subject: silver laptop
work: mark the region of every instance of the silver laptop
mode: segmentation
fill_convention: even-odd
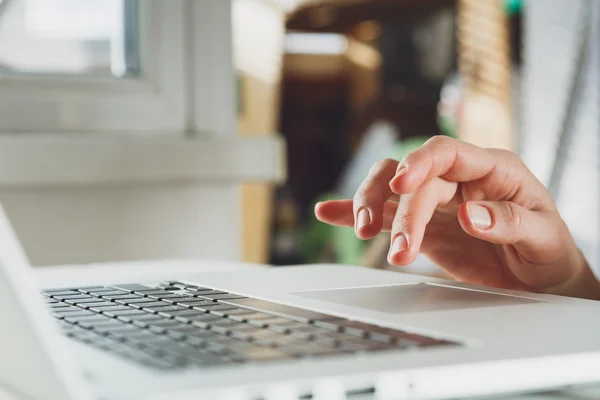
[[[192,281],[173,276],[166,281],[149,281],[143,276],[124,282],[116,279],[108,284],[81,279],[82,285],[60,285],[39,290],[34,282],[30,265],[4,213],[0,211],[0,386],[20,399],[53,400],[107,399],[286,399],[301,396],[323,398],[374,392],[378,398],[437,399],[554,387],[600,380],[600,303],[550,296],[491,289],[466,284],[362,268],[324,265],[200,273]]]

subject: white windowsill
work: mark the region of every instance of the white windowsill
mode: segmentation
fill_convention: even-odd
[[[216,139],[178,138],[149,138],[141,136],[42,134],[2,134],[0,138],[0,188],[22,188],[48,186],[116,185],[167,182],[188,182],[216,181],[221,182],[266,181],[281,182],[285,177],[285,148],[283,140],[274,135],[246,138],[235,136]]]

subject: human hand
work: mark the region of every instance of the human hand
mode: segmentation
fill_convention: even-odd
[[[354,227],[357,236],[362,239],[371,239],[382,231],[391,232],[391,243],[388,260],[392,265],[408,265],[422,252],[458,280],[495,287],[600,299],[600,286],[575,243],[552,198],[541,182],[534,176],[517,155],[508,151],[496,149],[485,149],[457,140],[440,136],[431,139],[419,149],[406,156],[401,162],[386,159],[374,165],[353,199],[329,201],[317,204],[315,211],[318,220],[334,225]],[[398,203],[390,199],[397,195],[401,196]]]

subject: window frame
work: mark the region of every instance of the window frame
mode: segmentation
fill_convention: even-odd
[[[157,0],[138,1],[139,50],[141,70],[137,77],[103,78],[80,76],[13,75],[0,77],[0,132],[66,132],[70,133],[101,132],[137,132],[158,133],[182,131],[184,127],[186,104],[186,78],[184,64],[185,37],[184,32],[184,15],[187,7],[186,0],[172,0],[168,2]]]

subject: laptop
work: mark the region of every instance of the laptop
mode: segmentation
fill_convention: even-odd
[[[59,283],[39,290],[28,261],[4,212],[0,212],[0,386],[18,399],[51,400],[124,399],[226,399],[357,398],[366,393],[382,399],[439,399],[566,386],[600,380],[600,303],[589,301],[487,288],[468,284],[358,267],[325,265],[200,272],[191,280],[175,276],[159,281],[141,275],[134,279],[105,278],[101,285],[82,271],[79,285]]]

